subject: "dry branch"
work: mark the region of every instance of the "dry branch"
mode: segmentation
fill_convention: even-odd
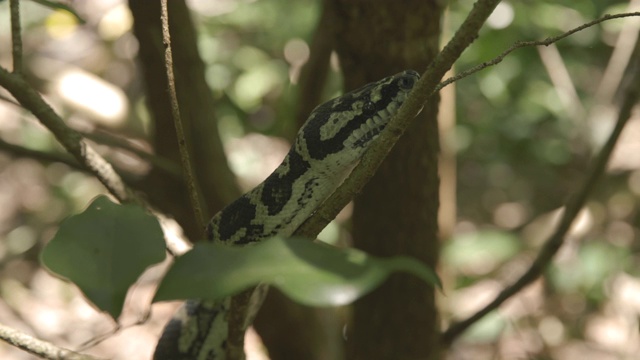
[[[167,0],[161,0],[161,13],[163,41],[165,48],[165,62],[168,87],[171,103],[172,114],[179,146],[180,155],[185,181],[187,185],[189,196],[196,221],[199,228],[204,230],[205,219],[203,214],[201,201],[202,197],[198,182],[194,173],[191,157],[189,153],[189,148],[186,140],[178,103],[173,68],[173,60],[171,46],[171,40],[169,28],[169,18],[167,4]]]
[[[0,338],[10,344],[27,352],[45,359],[56,360],[97,360],[99,359],[92,356],[82,354],[63,348],[54,345],[50,343],[35,338],[19,331],[0,324]]]

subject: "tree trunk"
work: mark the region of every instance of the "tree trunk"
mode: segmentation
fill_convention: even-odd
[[[254,322],[254,326],[268,349],[270,360],[304,359],[309,360],[339,360],[343,358],[344,349],[341,335],[342,321],[335,308],[315,308],[296,303],[285,296],[277,289],[271,288]],[[302,126],[314,108],[322,102],[322,96],[329,70],[329,59],[333,49],[335,14],[331,6],[333,0],[324,0],[323,9],[311,42],[311,57],[302,69],[299,86],[299,92],[295,118],[296,130]],[[290,139],[295,139],[295,133],[291,133]]]
[[[377,256],[410,255],[435,268],[438,254],[437,219],[439,182],[437,171],[438,138],[437,113],[437,101],[427,104],[414,123],[400,140],[361,195],[356,199],[353,220],[354,246]],[[423,72],[438,50],[441,10],[437,1],[407,0],[403,2],[351,0],[334,0],[339,21],[336,46],[344,74],[347,91],[408,68]],[[347,331],[349,359],[426,359],[438,356],[439,330],[433,287],[409,275],[399,274],[393,276],[381,287],[354,304],[352,323]]]

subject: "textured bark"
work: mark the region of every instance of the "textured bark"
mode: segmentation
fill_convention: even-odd
[[[343,358],[343,349],[341,342],[341,325],[335,310],[331,308],[314,308],[295,303],[276,289],[272,288],[255,321],[254,326],[260,335],[269,352],[270,360],[302,359],[307,360],[339,360]]]
[[[271,360],[303,359],[308,360],[339,360],[344,356],[341,338],[341,323],[335,310],[331,308],[319,309],[298,304],[288,298],[276,289],[270,289],[263,305],[253,324],[268,350]],[[336,19],[331,7],[333,0],[323,1],[323,10],[310,45],[311,51],[309,62],[304,65],[300,78],[298,100],[295,119],[298,129],[305,122],[311,112],[321,101],[329,67],[329,60],[333,45],[334,35],[332,25]],[[295,132],[289,138],[294,139]]]
[[[377,256],[411,255],[436,268],[438,248],[437,228],[438,188],[437,161],[438,147],[437,104],[433,101],[425,107],[415,122],[401,139],[355,202],[353,232],[355,246]],[[353,0],[335,0],[338,22],[336,47],[344,74],[347,90],[409,68],[423,72],[437,51],[441,10],[437,1],[407,0],[402,2]],[[352,324],[348,330],[348,354],[350,359],[421,359],[434,358],[438,355],[439,329],[433,287],[405,274],[393,275],[381,288],[354,304]]]
[[[205,80],[205,67],[199,55],[196,43],[196,37],[189,11],[183,0],[172,0],[168,2],[176,87],[186,137],[190,147],[197,178],[210,214],[216,212],[239,195],[233,175],[228,167],[219,137],[214,116],[214,106],[209,88]],[[164,48],[161,35],[160,6],[159,1],[130,0],[129,5],[134,18],[134,31],[139,43],[139,59],[143,74],[148,106],[154,120],[153,144],[157,154],[180,163],[179,151],[171,112],[164,58]],[[198,229],[190,206],[185,184],[165,175],[161,170],[153,169],[148,175],[145,189],[152,201],[162,210],[174,216],[182,226],[190,239],[196,241],[203,238],[203,229]]]

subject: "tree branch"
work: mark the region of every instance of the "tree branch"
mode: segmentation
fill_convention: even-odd
[[[81,136],[100,144],[123,149],[139,157],[155,167],[162,170],[178,179],[182,180],[182,174],[180,166],[173,161],[164,157],[150,153],[131,144],[127,139],[116,136],[104,131],[100,132],[88,132],[76,130]],[[60,154],[55,154],[37,151],[24,148],[4,142],[0,139],[0,148],[22,155],[39,159],[50,162],[61,162],[78,169],[86,171],[80,164]],[[0,99],[17,107],[24,109],[22,105],[7,97],[0,95]],[[117,170],[117,172],[123,176],[122,172]],[[128,178],[124,181],[129,183]]]
[[[17,74],[12,74],[0,66],[0,85],[7,89],[23,107],[31,111],[42,124],[50,130],[67,151],[73,155],[80,164],[94,174],[117,199],[122,202],[134,201],[143,204],[142,200],[135,195],[132,190],[128,188],[120,177],[109,163],[84,141],[81,135],[67,126],[62,119],[24,79]]]
[[[78,131],[82,136],[97,143],[123,149],[135,155],[148,162],[155,167],[162,170],[178,179],[182,180],[182,172],[180,166],[175,162],[169,159],[148,152],[133,145],[126,139],[104,132],[88,132]]]
[[[520,41],[515,43],[497,57],[489,61],[477,65],[472,68],[462,72],[457,75],[447,79],[436,86],[436,91],[437,91],[452,83],[488,67],[496,65],[503,61],[506,56],[512,52],[523,47],[538,46],[548,46],[573,34],[600,23],[609,20],[629,17],[640,16],[640,12],[631,12],[611,15],[607,14],[598,19],[577,27],[562,34],[554,37],[550,37],[544,40],[538,41]]]
[[[0,100],[10,104],[13,105],[18,106],[16,107],[22,108],[22,107],[19,103],[8,97],[3,95],[4,94],[0,94]]]
[[[88,169],[80,164],[75,158],[68,154],[64,153],[49,152],[31,149],[6,142],[0,138],[0,151],[4,150],[12,155],[30,158],[46,163],[62,163],[72,168],[92,174]],[[132,185],[135,189],[139,182],[136,176],[114,166],[114,170],[121,176],[125,183]]]
[[[545,243],[540,252],[530,267],[518,280],[498,294],[494,300],[479,311],[463,321],[450,326],[448,330],[443,333],[442,339],[445,344],[450,344],[470,326],[479,320],[539,277],[562,245],[564,238],[575,218],[604,172],[607,163],[621,133],[631,115],[631,110],[640,98],[640,53],[636,44],[635,59],[629,82],[630,86],[623,95],[623,100],[616,124],[610,136],[595,160],[586,180],[578,191],[571,196],[567,202],[563,215],[555,231]]]
[[[30,149],[17,145],[12,144],[0,139],[0,149],[10,153],[14,155],[31,158],[47,163],[55,162],[62,163],[74,168],[82,168],[78,162],[71,156],[65,153],[58,153],[48,152]]]
[[[179,146],[181,161],[193,211],[195,216],[198,227],[204,230],[205,221],[201,205],[202,193],[199,188],[197,180],[194,174],[191,158],[189,152],[189,148],[186,141],[179,108],[175,85],[173,69],[173,62],[169,29],[169,22],[167,4],[167,0],[161,0],[161,14],[163,42],[165,46],[165,57],[166,73],[168,81],[168,87],[171,103],[172,114]]]
[[[45,359],[56,360],[98,360],[95,357],[74,352],[70,350],[56,346],[50,343],[35,338],[19,331],[0,324],[0,338],[10,344],[27,352]]]
[[[479,30],[500,0],[478,0],[463,23],[450,41],[429,66],[415,86],[395,116],[380,135],[376,142],[365,154],[362,160],[345,181],[336,191],[319,209],[315,214],[311,217],[296,231],[295,235],[314,239],[318,234],[361,189],[364,185],[373,175],[389,151],[411,123],[418,112],[436,91],[436,87],[440,80],[461,54],[477,37]]]

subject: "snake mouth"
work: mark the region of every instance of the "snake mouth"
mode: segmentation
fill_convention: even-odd
[[[387,117],[383,118],[377,114],[373,117],[368,119],[360,128],[355,130],[349,140],[350,143],[355,147],[364,147],[371,141],[379,135],[388,123],[391,117]]]
[[[375,115],[367,119],[358,129],[354,130],[349,138],[345,142],[345,144],[354,148],[364,148],[379,135],[397,112],[399,105],[395,103],[391,103],[387,108],[377,112]]]

